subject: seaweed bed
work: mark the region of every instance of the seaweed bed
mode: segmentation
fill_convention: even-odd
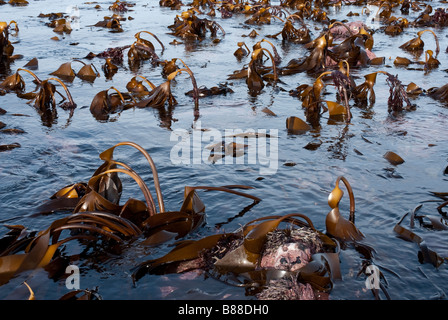
[[[447,4],[443,1],[198,1],[107,2],[0,1],[0,223],[0,299],[214,299],[320,299],[343,300],[386,299],[445,299],[448,277],[446,264],[448,180],[447,101]],[[80,269],[80,291],[71,291],[66,282],[70,264]],[[173,161],[181,136],[191,139],[184,162]],[[373,290],[367,285],[372,265],[380,271],[377,285]],[[257,149],[255,162],[247,157]],[[211,133],[219,133],[219,140],[211,140]]]

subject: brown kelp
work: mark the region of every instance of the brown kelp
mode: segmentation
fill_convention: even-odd
[[[124,237],[135,233],[134,229],[130,226],[121,225],[119,221],[103,219],[107,214],[101,213],[99,216],[95,213],[84,213],[79,215],[73,215],[63,218],[54,221],[48,228],[37,233],[23,233],[24,227],[16,228],[12,238],[6,246],[2,247],[0,259],[0,284],[6,283],[13,277],[21,272],[47,266],[51,261],[59,246],[76,239],[91,240],[99,241],[98,237],[104,236],[106,241],[109,240],[121,241]],[[85,230],[89,233],[79,233],[76,235],[63,235],[63,230]],[[126,234],[120,233],[120,237],[116,234],[120,232],[125,232]],[[107,226],[107,230],[102,228]]]
[[[73,115],[76,104],[73,99],[71,94],[67,87],[60,79],[51,77],[45,80],[41,80],[30,70],[19,68],[15,73],[9,76],[0,84],[0,88],[8,92],[16,92],[19,97],[29,99],[29,103],[33,105],[41,117],[44,124],[50,126],[57,117],[56,107],[59,105],[62,109],[70,111],[68,123]],[[19,72],[23,71],[33,76],[34,80],[37,85],[35,90],[25,94],[25,81]],[[63,88],[67,96],[65,96],[57,90],[52,81],[58,82]],[[60,103],[56,102],[56,93],[63,99]]]
[[[331,209],[326,218],[326,230],[331,235],[342,240],[349,240],[354,241],[363,239],[364,235],[360,232],[354,224],[355,216],[355,200],[353,191],[351,185],[345,177],[339,176],[336,181],[335,187],[331,192],[328,198],[328,203]],[[348,192],[350,201],[350,213],[348,221],[341,215],[339,209],[339,204],[343,196],[343,192],[339,186],[340,181],[343,182]]]
[[[110,87],[97,93],[92,100],[90,107],[90,111],[93,116],[98,120],[108,120],[110,115],[111,114],[116,113],[125,109],[126,102],[122,94],[119,90],[114,87]],[[109,94],[109,90],[114,90],[115,92]]]
[[[420,204],[411,211],[402,216],[393,229],[397,236],[407,241],[416,243],[419,249],[418,258],[421,263],[429,263],[438,268],[448,257],[439,254],[436,250],[444,250],[439,247],[438,243],[433,243],[429,244],[424,238],[430,238],[430,235],[418,235],[422,233],[415,231],[415,220],[420,221],[420,224],[425,227],[429,227],[432,229],[446,230],[447,228],[446,222],[444,218],[441,219],[437,217],[426,215],[419,216],[418,211],[424,206]],[[407,228],[402,225],[404,220],[409,214],[410,216],[409,228]],[[427,222],[424,222],[424,218]]]
[[[64,63],[56,70],[50,74],[62,79],[62,80],[71,82],[76,76],[83,80],[90,82],[94,82],[96,78],[100,76],[98,71],[93,64],[87,64],[81,60],[75,59],[73,61]],[[77,62],[83,65],[76,73],[72,68],[72,62]]]
[[[17,33],[18,29],[19,31],[17,23],[14,21],[10,21],[9,23],[1,21],[0,24],[0,63],[6,63],[10,60],[12,60],[16,57],[13,56],[14,48],[14,47],[9,39],[10,29],[14,29]]]
[[[207,31],[210,32],[210,37],[215,38],[220,30],[223,35],[225,35],[224,29],[215,21],[209,20],[206,18],[198,18],[193,9],[190,9],[175,17],[174,23],[167,27],[173,31],[172,34],[183,39],[190,40],[196,40],[200,41],[206,38]]]
[[[193,93],[192,95],[195,102],[194,112],[196,118],[198,115],[199,97],[199,93],[197,83],[193,73],[189,67],[180,59],[177,60],[181,61],[184,67],[176,70],[167,76],[167,81],[156,87],[151,90],[148,95],[139,101],[136,106],[140,108],[149,107],[159,108],[160,107],[164,107],[167,102],[170,107],[178,103],[171,92],[171,83],[179,73],[185,72],[189,75],[193,88]]]
[[[161,54],[163,54],[165,48],[162,42],[158,38],[157,36],[152,33],[148,31],[141,31],[135,34],[136,41],[130,46],[128,53],[128,60],[130,65],[134,65],[142,61],[146,60],[150,60],[153,65],[159,64],[160,60],[159,56],[156,54],[154,45],[149,40],[141,38],[141,34],[143,33],[151,35],[160,45],[162,49]]]
[[[261,299],[315,299],[326,298],[331,289],[331,282],[340,278],[338,252],[339,248],[337,242],[315,229],[311,221],[307,216],[298,213],[294,214],[268,216],[250,221],[235,232],[209,236],[198,240],[180,243],[174,249],[164,256],[144,262],[135,268],[133,274],[133,278],[136,282],[147,273],[154,274],[178,273],[196,269],[203,269],[213,276],[225,282],[243,284],[254,295]],[[290,248],[283,258],[275,259],[276,251],[286,247]],[[287,295],[282,296],[281,292],[287,293],[286,287],[296,286],[297,291],[293,290]],[[286,223],[286,228],[281,227]]]
[[[272,79],[274,82],[278,80],[278,77],[276,65],[274,58],[270,51],[265,48],[260,48],[253,51],[251,56],[251,60],[248,65],[246,83],[248,87],[250,95],[255,95],[259,94],[264,87],[263,79],[258,70],[259,66],[258,60],[263,54],[263,52],[267,52],[272,62],[273,77]]]
[[[440,50],[440,48],[438,38],[436,34],[432,30],[428,29],[417,32],[417,37],[410,40],[406,42],[400,46],[401,49],[419,54],[419,53],[423,52],[424,46],[424,42],[421,38],[424,33],[428,32],[432,33],[435,39],[436,47],[435,54],[436,52],[436,58]]]
[[[222,187],[202,186],[185,187],[184,201],[179,211],[166,211],[157,171],[151,156],[140,146],[131,142],[121,142],[101,153],[99,158],[105,161],[95,172],[87,183],[77,183],[63,188],[55,193],[48,202],[40,207],[41,213],[70,210],[70,214],[52,222],[48,228],[39,232],[29,231],[23,226],[9,226],[10,230],[0,242],[0,284],[6,283],[21,272],[46,267],[53,262],[60,253],[57,249],[70,241],[77,240],[84,244],[93,243],[106,249],[117,250],[116,245],[144,236],[143,245],[154,246],[173,239],[179,239],[203,224],[205,217],[205,207],[197,194],[197,190],[209,190],[222,191],[248,198],[259,203],[259,198],[233,189],[250,189],[246,186],[226,186]],[[141,177],[129,165],[113,159],[115,149],[121,146],[130,146],[139,151],[147,160],[153,175],[153,181],[157,197],[157,206],[148,187]],[[144,201],[130,197],[122,206],[120,202],[123,185],[117,174],[121,172],[130,176],[137,182],[144,196]]]
[[[282,30],[278,33],[267,37],[276,38],[281,35],[283,42],[291,42],[299,44],[303,44],[307,43],[311,41],[311,37],[310,32],[303,20],[302,17],[296,14],[291,14],[293,15],[288,16]],[[301,24],[301,28],[296,28],[294,25],[294,20],[299,20]]]
[[[132,277],[135,283],[147,274],[158,274],[181,273],[199,269],[205,271],[206,274],[226,283],[246,288],[246,294],[254,296],[259,299],[292,300],[311,300],[328,299],[334,281],[342,280],[339,258],[340,248],[339,240],[346,242],[354,242],[356,249],[363,253],[366,260],[358,274],[367,273],[366,266],[373,264],[372,260],[373,248],[357,242],[365,237],[354,225],[354,197],[349,182],[341,175],[336,181],[336,187],[330,194],[328,202],[333,209],[327,216],[327,232],[323,233],[316,229],[308,216],[298,213],[266,216],[249,221],[234,232],[210,235],[200,239],[179,242],[172,250],[163,256],[145,261],[134,268]],[[349,221],[340,217],[338,206],[343,194],[338,185],[340,180],[344,182],[349,191],[351,212]],[[389,298],[385,288],[382,284],[381,288]],[[378,291],[374,294],[378,299]]]
[[[438,87],[432,87],[427,90],[429,96],[434,99],[437,100],[445,102],[448,102],[448,84]]]

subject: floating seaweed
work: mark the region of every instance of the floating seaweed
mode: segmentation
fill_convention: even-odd
[[[198,40],[200,41],[206,38],[207,31],[209,31],[212,38],[216,37],[219,30],[225,36],[225,31],[217,22],[203,18],[198,18],[195,13],[191,8],[190,10],[184,11],[180,16],[176,16],[173,24],[167,27],[173,31],[172,34],[183,39],[192,40]]]
[[[438,267],[448,258],[440,255],[429,246],[425,240],[424,236],[422,237],[412,230],[415,226],[415,219],[422,221],[423,216],[419,217],[417,214],[422,207],[422,205],[417,205],[411,212],[407,212],[399,221],[394,227],[394,231],[399,237],[403,239],[417,244],[419,248],[418,256],[420,263],[430,263],[436,267]],[[434,228],[434,223],[436,226],[440,226],[445,230],[445,225],[443,220],[441,224],[437,219],[430,219],[431,223],[431,227]],[[407,215],[411,214],[410,215],[410,229],[403,227],[402,223]]]
[[[271,35],[268,37],[277,38],[281,34],[283,42],[291,42],[299,44],[303,44],[307,43],[311,41],[311,37],[310,32],[303,20],[302,17],[296,14],[291,14],[293,15],[288,16],[284,25],[283,29],[277,34]],[[294,22],[297,18],[301,23],[301,27],[298,29],[294,27]]]
[[[326,229],[329,234],[344,241],[350,240],[351,241],[360,240],[364,238],[364,236],[357,228],[354,224],[355,218],[355,200],[352,188],[350,184],[346,178],[342,176],[338,176],[335,186],[328,198],[328,203],[331,209],[326,218]],[[339,182],[342,181],[347,189],[350,200],[350,215],[348,220],[343,217],[342,216],[339,211],[339,204],[343,196],[343,191],[339,187]]]
[[[154,45],[148,40],[141,38],[141,34],[144,33],[148,34],[155,38],[157,42],[161,45],[162,49],[161,54],[163,54],[165,48],[162,42],[158,39],[156,35],[148,31],[141,31],[135,34],[136,41],[130,47],[128,52],[128,56],[129,64],[133,65],[142,61],[146,60],[150,60],[152,64],[157,64],[160,60],[159,56],[156,54]]]
[[[57,249],[66,243],[75,240],[85,241],[103,245],[106,249],[140,237],[144,237],[144,245],[154,246],[173,239],[179,239],[202,225],[205,217],[205,207],[197,194],[197,190],[209,190],[222,191],[251,199],[257,203],[262,199],[233,189],[250,189],[246,186],[237,186],[221,187],[201,186],[185,187],[184,201],[179,211],[166,211],[156,168],[151,156],[139,145],[129,142],[121,142],[103,152],[99,156],[104,162],[95,172],[87,183],[78,183],[64,187],[53,195],[49,201],[40,207],[40,213],[45,213],[71,209],[71,214],[52,222],[48,228],[39,232],[30,232],[23,226],[9,226],[10,231],[0,240],[0,284],[6,283],[12,278],[24,271],[45,267],[52,263],[59,254]],[[113,159],[114,150],[121,146],[130,146],[140,151],[148,162],[152,171],[157,198],[158,210],[148,187],[139,175],[126,164]],[[124,205],[120,205],[120,199],[123,187],[117,173],[124,173],[132,177],[139,185],[146,201],[142,201],[132,198],[128,199]],[[73,231],[73,234],[65,235],[64,230]]]
[[[327,296],[331,289],[331,282],[340,278],[337,242],[315,229],[310,219],[303,214],[289,214],[282,216],[268,216],[250,221],[238,230],[232,233],[214,235],[186,243],[181,243],[166,255],[159,258],[146,261],[134,268],[133,273],[133,278],[135,282],[142,278],[145,274],[155,274],[178,273],[196,269],[204,269],[211,275],[228,283],[244,284],[246,290],[261,299],[316,299]],[[279,292],[293,285],[298,289],[289,295],[283,295]],[[289,252],[284,252],[282,257],[276,258],[277,252],[287,246]],[[285,222],[290,226],[283,229],[279,227]]]
[[[90,82],[94,82],[97,77],[99,77],[99,73],[96,68],[93,64],[89,64],[77,59],[72,60],[74,61],[64,63],[55,71],[49,74],[59,77],[63,80],[71,82],[76,76],[83,80]],[[72,68],[72,62],[80,62],[83,66],[76,73]]]
[[[400,46],[401,49],[412,52],[417,53],[417,54],[423,52],[424,47],[424,43],[421,37],[425,32],[429,32],[432,33],[435,39],[436,45],[436,58],[440,50],[440,48],[438,38],[436,34],[432,30],[428,29],[425,30],[417,32],[417,37],[410,40]]]
[[[14,47],[9,39],[9,31],[14,25],[14,29],[17,33],[18,29],[19,31],[17,23],[14,21],[10,21],[9,23],[5,22],[0,22],[0,63],[4,63],[14,59],[17,58],[13,56],[14,48]]]

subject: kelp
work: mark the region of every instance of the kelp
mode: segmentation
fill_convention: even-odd
[[[394,152],[390,151],[389,151],[385,153],[383,157],[387,160],[393,165],[397,165],[401,164],[405,162],[403,158]]]
[[[12,278],[18,274],[25,271],[44,267],[48,265],[56,253],[57,249],[63,244],[73,240],[82,240],[99,241],[99,238],[104,238],[105,241],[114,241],[121,242],[125,236],[133,233],[133,229],[124,227],[119,220],[108,220],[109,215],[104,213],[99,216],[95,213],[84,213],[78,215],[76,214],[53,221],[48,228],[17,241],[10,243],[2,252],[0,258],[0,283],[5,284]],[[62,236],[63,230],[86,230],[77,234],[66,237]],[[127,233],[118,235],[113,232],[125,231]]]
[[[180,0],[160,0],[159,3],[160,6],[164,7],[168,7],[172,9],[172,10],[176,10],[180,9],[183,5],[182,1]]]
[[[358,229],[354,224],[355,218],[355,200],[352,188],[350,184],[346,178],[340,175],[336,180],[335,186],[329,195],[328,199],[328,203],[332,210],[327,214],[326,221],[326,227],[327,233],[335,237],[344,241],[357,241],[363,239],[364,235]],[[350,213],[348,221],[341,215],[339,209],[339,204],[343,196],[343,192],[339,186],[340,181],[343,182],[348,192],[350,201]]]
[[[316,73],[320,72],[326,68],[326,59],[328,47],[329,38],[328,34],[323,34],[318,38],[306,44],[306,48],[312,48],[311,52],[305,59],[301,60],[292,59],[287,65],[280,70],[280,74],[284,75],[288,75],[303,72]]]
[[[51,77],[45,80],[40,79],[30,70],[19,68],[15,73],[5,79],[0,85],[1,88],[7,91],[11,91],[15,92],[19,95],[25,91],[25,82],[23,78],[19,73],[20,71],[24,71],[32,75],[37,85],[36,92],[31,92],[22,96],[30,99],[30,102],[36,109],[41,116],[43,121],[47,125],[51,125],[51,124],[57,116],[56,108],[57,104],[55,94],[57,93],[63,98],[59,105],[62,109],[70,111],[69,122],[75,108],[76,108],[76,104],[73,99],[70,92],[65,84],[60,79]],[[65,89],[66,96],[63,95],[57,90],[55,85],[50,82],[52,81],[56,81]]]
[[[179,74],[183,72],[188,73],[193,86],[193,93],[192,95],[195,102],[194,112],[197,115],[199,103],[198,101],[199,97],[199,93],[197,85],[196,80],[193,73],[189,67],[180,59],[178,59],[184,66],[184,68],[178,69],[167,76],[167,81],[156,87],[151,90],[146,97],[139,101],[136,106],[140,108],[150,107],[159,108],[164,107],[167,102],[169,106],[177,105],[177,102],[171,91],[171,83],[175,78]]]
[[[118,66],[117,66],[112,62],[112,58],[106,58],[106,60],[102,67],[102,69],[107,80],[108,79],[112,79],[114,75],[118,72]]]
[[[107,89],[99,92],[94,96],[90,105],[90,111],[93,116],[98,120],[104,121],[109,119],[110,114],[117,113],[125,108],[125,100],[122,94],[119,90],[114,87],[111,87]],[[109,90],[113,90],[116,92],[109,95]]]
[[[85,195],[87,188],[87,184],[82,182],[65,186],[56,192],[45,202],[36,208],[34,215],[49,214],[59,211],[68,211],[72,212],[78,203],[81,198]]]
[[[150,90],[155,89],[156,86],[151,82],[149,80],[142,76],[134,76],[126,85],[126,89],[132,94],[138,97],[148,95]],[[148,89],[144,84],[143,86],[143,81],[144,81],[149,85],[150,89]],[[141,78],[143,80],[138,82],[137,77]]]
[[[281,34],[283,42],[290,42],[299,44],[303,44],[307,43],[311,41],[311,37],[310,32],[303,20],[302,17],[296,14],[291,14],[293,15],[288,16],[285,23],[283,28],[280,32],[276,34],[270,35],[267,37],[277,38]],[[297,18],[301,23],[301,28],[294,28],[294,22]]]
[[[76,108],[76,104],[73,99],[68,89],[64,83],[60,80],[56,78],[48,78],[47,80],[43,80],[39,85],[40,88],[33,100],[34,106],[39,110],[44,113],[46,111],[50,109],[54,109],[56,106],[55,94],[56,92],[61,95],[64,100],[68,99],[68,101],[61,104],[61,107],[66,110],[72,109]],[[67,95],[67,97],[62,96],[57,90],[53,84],[48,81],[53,80],[59,83],[64,89]]]
[[[424,66],[425,70],[429,70],[431,69],[438,68],[440,64],[440,61],[433,56],[434,52],[432,50],[428,50],[426,51],[425,52],[425,59]]]
[[[320,74],[312,85],[306,85],[306,84],[298,86],[295,90],[290,91],[290,95],[298,97],[302,102],[302,107],[305,111],[306,120],[314,127],[317,127],[322,113],[322,101],[321,96],[325,87],[323,80],[325,76],[331,75],[335,85],[341,92],[344,97],[348,94],[347,93],[348,85],[343,84],[344,77],[347,78],[339,71],[335,71],[333,72],[327,71]],[[349,112],[348,105],[348,100],[346,104],[347,112]],[[350,120],[350,116],[347,117],[348,121]],[[346,83],[349,83],[348,77]],[[333,111],[330,115],[333,115]]]
[[[437,8],[436,10],[435,8],[433,15],[430,14],[433,13],[428,10],[426,10],[419,15],[412,23],[413,26],[420,27],[433,27],[442,28],[448,26],[448,13],[446,9],[447,8]],[[429,4],[428,7],[430,7]]]
[[[328,13],[320,8],[315,7],[311,12],[311,16],[310,17],[313,21],[325,23],[330,23],[330,20],[328,16]]]
[[[428,96],[436,100],[438,100],[444,102],[448,102],[448,84],[438,87],[432,87],[427,90],[427,92]]]
[[[5,22],[0,22],[0,62],[4,62],[9,60],[13,58],[14,47],[9,39],[9,31],[12,27],[10,26],[14,25],[14,29],[17,33],[18,29],[18,24],[14,21],[10,21],[9,23]]]
[[[18,143],[14,143],[10,144],[4,144],[0,145],[0,152],[3,152],[15,149],[15,148],[19,148],[22,146]]]
[[[303,133],[311,129],[311,126],[306,123],[306,122],[299,118],[294,116],[293,116],[286,118],[286,127],[288,131],[288,133],[293,134],[298,134]]]
[[[344,105],[343,106],[335,102],[327,101],[328,109],[330,116],[344,116],[347,122],[351,122],[351,115],[349,103],[349,98],[350,100],[352,90],[355,85],[353,80],[349,76],[349,66],[347,62],[347,69],[345,73],[338,70],[331,72],[333,83],[337,90],[339,100],[343,101]],[[344,59],[343,62],[346,62]]]
[[[161,54],[163,54],[165,48],[162,42],[158,38],[157,36],[152,33],[148,31],[141,31],[135,34],[136,41],[130,46],[128,53],[128,60],[130,65],[135,64],[145,60],[150,60],[153,65],[157,65],[160,61],[160,57],[156,54],[154,45],[148,40],[141,38],[141,34],[144,33],[151,35],[160,45],[162,49]]]
[[[60,19],[53,20],[45,25],[49,26],[47,27],[53,28],[53,32],[60,34],[70,34],[72,31],[73,30],[71,26],[70,21],[64,18],[60,18]]]
[[[106,50],[97,54],[95,54],[91,52],[86,56],[87,59],[91,59],[95,57],[107,59],[111,59],[111,63],[120,64],[122,64],[123,60],[123,51],[129,48],[131,46],[129,45],[125,46],[118,47],[110,48]]]
[[[276,10],[271,7],[260,7],[252,14],[251,18],[247,19],[244,24],[253,25],[258,25],[269,24],[271,23],[271,19],[274,18],[281,20],[277,15],[280,12],[276,12]]]
[[[96,78],[100,76],[96,68],[93,64],[87,64],[81,60],[75,59],[72,61],[64,63],[55,71],[49,74],[59,77],[63,80],[71,82],[76,76],[83,80],[90,82],[94,82]],[[72,62],[80,62],[83,66],[76,73],[72,68]]]
[[[388,74],[386,81],[389,86],[389,90],[390,94],[388,100],[388,112],[393,113],[400,112],[404,110],[411,110],[413,107],[410,102],[405,89],[402,84],[397,75],[395,76]],[[402,106],[404,101],[406,103],[406,107]]]
[[[64,301],[72,301],[76,300],[87,301],[102,300],[102,296],[98,293],[98,289],[91,290],[85,289],[80,289],[78,290],[74,290],[67,293],[60,297],[59,300]]]
[[[231,274],[244,280],[246,288],[261,286],[264,290],[269,287],[270,281],[265,277],[266,273],[271,273],[271,280],[283,278],[278,272],[276,277],[274,270],[282,270],[298,282],[310,284],[315,292],[329,292],[331,288],[331,282],[341,278],[338,256],[338,244],[324,234],[315,229],[310,219],[301,213],[282,215],[274,215],[256,219],[249,222],[233,233],[218,234],[195,240],[181,242],[166,255],[156,259],[145,261],[132,270],[135,283],[146,274],[155,274],[178,273],[196,269],[204,269],[209,273],[219,278],[224,278]],[[299,258],[296,262],[291,261],[292,265],[277,265],[274,269],[266,266],[267,260],[261,260],[268,256],[267,247],[272,246],[292,245],[303,242],[301,250],[308,250],[309,260],[301,263]],[[279,232],[286,241],[294,231],[303,236],[309,234],[310,238],[298,238],[290,244],[281,242],[274,245],[270,239],[273,233]],[[285,222],[290,228],[279,229]],[[311,239],[321,242],[320,246]],[[310,250],[311,246],[318,246]]]
[[[272,78],[275,83],[278,79],[278,77],[275,59],[271,52],[265,48],[260,48],[256,49],[252,52],[251,59],[248,66],[246,82],[247,86],[248,86],[249,92],[252,96],[258,95],[265,86],[262,78],[258,70],[259,66],[257,59],[262,58],[263,52],[267,52],[272,62],[273,78]]]
[[[157,171],[151,156],[140,146],[131,142],[121,142],[102,152],[100,157],[104,162],[94,173],[87,183],[78,183],[64,187],[55,193],[48,202],[41,206],[42,212],[52,212],[74,206],[71,215],[53,221],[47,229],[39,232],[28,232],[24,226],[9,226],[10,231],[0,240],[0,283],[4,284],[21,272],[47,266],[57,254],[58,247],[72,240],[93,241],[98,245],[100,240],[105,247],[144,236],[143,245],[154,246],[174,238],[179,239],[203,224],[205,216],[205,206],[197,195],[197,190],[207,190],[222,191],[251,199],[255,202],[260,202],[259,198],[233,189],[249,189],[250,187],[237,185],[220,187],[204,186],[189,186],[185,187],[184,201],[179,211],[166,211]],[[157,196],[158,210],[148,187],[140,176],[126,164],[113,159],[115,149],[121,146],[130,146],[141,152],[148,162],[152,172],[154,185]],[[128,199],[124,205],[119,204],[123,186],[117,173],[124,173],[132,177],[138,184],[143,193],[145,201],[141,201],[133,198]],[[64,236],[64,230],[75,231],[73,235]]]
[[[151,216],[143,222],[145,239],[142,243],[149,246],[154,246],[172,239],[178,240],[196,229],[204,223],[205,219],[205,206],[197,194],[197,190],[201,190],[222,191],[251,199],[256,203],[262,200],[257,197],[241,192],[234,190],[234,188],[249,189],[247,186],[225,186],[221,187],[201,186],[186,186],[184,192],[184,201],[179,211],[169,212],[162,214],[158,214]]]
[[[412,63],[414,63],[409,59],[404,57],[400,57],[398,55],[394,61],[394,65],[399,66],[407,66]]]
[[[177,58],[174,58],[170,60],[163,60],[158,62],[158,64],[162,66],[162,70],[161,72],[162,76],[166,77],[170,74],[178,70],[179,68],[176,63],[177,62]]]
[[[38,68],[39,63],[37,58],[36,57],[32,59],[26,63],[23,67],[29,70],[37,70]]]
[[[10,5],[17,6],[26,6],[30,3],[28,1],[24,0],[11,0],[8,2]]]
[[[99,27],[110,29],[110,32],[120,33],[124,31],[123,30],[120,22],[120,18],[115,16],[111,16],[113,17],[103,17],[105,18],[101,21],[100,21],[92,26]]]
[[[432,250],[426,243],[425,239],[412,230],[414,227],[414,220],[416,217],[417,212],[421,209],[422,205],[419,205],[413,209],[412,212],[408,212],[400,219],[394,227],[393,230],[399,237],[407,241],[412,242],[417,244],[419,249],[418,256],[420,263],[429,263],[438,268],[448,257],[440,256],[437,252]],[[410,222],[410,229],[403,227],[402,224],[405,218],[409,213],[411,217]]]
[[[205,86],[202,86],[198,88],[198,93],[200,98],[213,96],[220,95],[228,95],[226,94],[231,93],[235,92],[230,88],[229,89],[228,84],[227,82],[225,83],[221,83],[216,86],[211,87],[209,88]],[[191,97],[195,94],[194,90],[191,90],[187,92],[184,94]]]
[[[401,34],[405,28],[409,27],[409,21],[405,18],[401,17],[395,18],[397,17],[390,17],[387,22],[388,26],[384,29],[385,34],[389,35],[394,36]]]
[[[428,29],[417,32],[417,37],[410,40],[399,46],[402,49],[410,52],[419,53],[423,52],[424,47],[424,43],[422,39],[421,40],[422,35],[426,32],[428,32],[432,33],[435,39],[436,45],[436,58],[440,50],[440,48],[438,38],[436,34],[432,30]]]
[[[407,92],[408,96],[413,97],[417,96],[423,93],[423,89],[414,83],[412,82],[406,86],[406,94]]]
[[[376,83],[377,74],[381,73],[386,75],[386,82],[389,86],[388,111],[389,113],[393,113],[400,112],[406,110],[411,110],[415,107],[410,103],[406,90],[399,79],[398,80],[398,75],[391,75],[390,73],[383,71],[378,71],[364,76],[365,78],[365,82],[355,87],[353,91],[353,96],[357,104],[366,105],[368,100],[370,105],[374,105],[376,98],[374,89],[375,81]],[[404,107],[404,102],[406,103],[406,107]]]
[[[215,38],[219,30],[225,36],[225,31],[217,22],[203,18],[202,19],[197,17],[194,10],[189,10],[182,12],[182,14],[176,16],[173,24],[167,27],[173,31],[171,34],[186,40],[196,40],[201,41],[206,38],[207,31],[210,32],[210,37]]]
[[[112,5],[110,5],[108,9],[114,12],[118,12],[121,13],[129,11],[128,7],[129,8],[133,7],[134,5],[125,1],[116,0]]]
[[[6,91],[4,92],[15,92],[19,93],[25,91],[25,82],[23,78],[19,73],[19,71],[24,70],[24,71],[27,69],[23,69],[19,68],[15,73],[5,78],[5,80],[1,83],[0,84],[0,88],[4,90]]]
[[[361,34],[357,34],[348,38],[338,45],[334,45],[331,49],[328,49],[328,56],[333,60],[337,62],[344,60],[348,62],[352,66],[362,66],[364,67],[368,65],[370,61],[366,51],[366,47],[365,43],[369,38],[365,35]]]
[[[237,45],[238,45],[238,49],[233,53],[235,57],[240,60],[244,57],[248,56],[250,54],[250,50],[244,42],[238,42]]]

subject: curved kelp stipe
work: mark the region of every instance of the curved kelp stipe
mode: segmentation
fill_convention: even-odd
[[[244,197],[258,203],[262,199],[234,189],[251,189],[251,187],[240,185],[218,187],[208,186],[185,187],[183,203],[179,211],[166,211],[162,195],[158,174],[154,163],[148,152],[140,146],[132,142],[121,142],[102,152],[99,158],[105,161],[93,174],[87,183],[77,183],[63,187],[51,196],[49,201],[41,205],[32,216],[70,210],[70,215],[56,221],[45,231],[26,234],[23,226],[10,227],[10,234],[0,242],[0,281],[5,283],[13,277],[23,271],[44,267],[54,260],[55,255],[59,255],[58,247],[72,240],[89,241],[96,244],[106,251],[110,249],[117,250],[117,245],[141,238],[140,244],[146,246],[156,246],[172,240],[178,240],[205,224],[205,206],[199,197],[197,191],[220,191]],[[134,171],[128,164],[113,159],[114,151],[118,146],[131,146],[143,154],[150,166],[157,195],[158,211],[150,191],[141,176]],[[130,197],[124,204],[120,204],[123,186],[118,174],[127,174],[137,183],[144,197],[144,201]],[[74,232],[74,236],[63,239],[66,230]],[[18,253],[25,248],[25,254]],[[41,240],[42,235],[46,236]]]
[[[154,184],[157,195],[158,203],[160,212],[162,213],[165,211],[165,207],[162,193],[161,189],[157,170],[154,162],[152,158],[146,150],[139,145],[135,143],[131,142],[120,142],[114,146],[104,151],[100,154],[100,158],[106,162],[111,162],[113,157],[113,153],[116,148],[120,146],[130,146],[138,150],[145,158],[148,162],[150,166],[152,172]]]
[[[164,108],[166,103],[170,108],[178,103],[177,102],[171,91],[171,83],[179,73],[185,72],[189,75],[193,88],[193,92],[192,96],[194,100],[194,117],[195,119],[199,118],[199,91],[195,77],[193,73],[189,67],[180,59],[178,59],[185,67],[174,71],[167,76],[167,81],[158,86],[154,88],[148,93],[146,97],[141,98],[141,100],[136,103],[136,107],[141,108],[152,107],[160,109],[160,108]]]
[[[298,44],[305,44],[311,41],[311,37],[310,32],[303,20],[301,16],[297,14],[292,14],[287,17],[284,25],[282,30],[276,34],[270,35],[267,37],[273,38],[277,38],[281,34],[283,42],[290,42]],[[296,28],[294,25],[295,18],[299,20],[301,24],[301,28]]]
[[[426,32],[429,32],[433,34],[435,40],[436,46],[436,57],[435,55],[436,59],[440,51],[440,47],[438,38],[436,34],[432,30],[428,29],[417,32],[417,37],[410,40],[400,46],[400,48],[407,51],[414,52],[418,53],[423,52],[424,47],[424,43],[422,39],[421,40],[422,35]]]
[[[363,239],[364,235],[358,230],[354,223],[355,217],[355,200],[352,188],[350,184],[346,178],[342,176],[338,176],[335,186],[328,198],[328,203],[332,210],[327,214],[326,221],[326,229],[329,234],[339,239],[346,241],[355,241]],[[349,220],[345,219],[340,213],[339,208],[339,204],[343,196],[343,191],[338,187],[341,180],[346,187],[350,198],[350,213]]]
[[[165,47],[156,35],[148,31],[141,31],[135,34],[136,41],[130,46],[128,53],[128,60],[130,65],[134,65],[146,60],[150,60],[153,65],[160,63],[160,57],[156,54],[154,45],[148,40],[141,38],[141,34],[144,33],[151,35],[160,45],[162,50],[161,49],[161,54],[163,54]]]
[[[56,220],[46,229],[37,233],[28,235],[24,241],[13,242],[3,249],[0,255],[0,284],[5,284],[12,278],[22,272],[45,267],[51,262],[54,256],[58,254],[57,250],[61,245],[74,240],[84,240],[97,242],[101,239],[106,242],[112,241],[121,242],[127,237],[137,235],[137,229],[132,225],[108,214],[91,212],[78,215],[76,214]],[[78,231],[76,235],[65,237],[61,237],[64,230]]]

